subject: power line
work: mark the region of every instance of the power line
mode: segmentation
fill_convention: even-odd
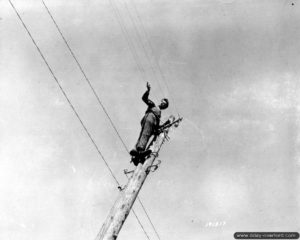
[[[144,44],[143,43],[142,39],[137,26],[133,17],[132,14],[131,14],[127,4],[126,1],[124,1],[125,7],[131,20],[131,21],[136,32],[137,33],[138,39],[144,51],[146,57],[150,65],[151,69],[153,73],[153,75],[157,80],[159,87],[162,93],[164,93],[159,80],[160,79],[156,78],[155,70],[154,69],[151,61],[150,56],[149,56]]]
[[[165,82],[168,92],[170,92],[167,82],[167,80],[164,75],[160,66],[157,59],[156,58],[153,48],[146,31],[141,18],[136,7],[133,3],[136,14],[137,15],[143,30],[144,34],[146,37],[147,42],[150,47],[154,57],[155,62],[158,68],[162,78]],[[142,38],[138,30],[138,28],[133,17],[130,12],[130,11],[126,2],[126,0],[124,0],[124,3],[127,11],[133,24],[135,30],[137,34],[139,40],[141,44],[147,58],[151,67],[154,77],[156,76],[155,73],[151,60],[148,54],[145,46],[143,43]],[[138,199],[147,217],[155,232],[155,233],[159,240],[160,238],[160,237],[149,216],[140,199]],[[170,93],[170,95],[174,103],[174,106],[177,113],[178,113],[178,111],[176,107],[175,101],[171,95]],[[163,92],[159,81],[157,78],[157,81],[162,92]]]
[[[161,240],[161,239],[152,221],[151,220],[149,215],[144,206],[139,197],[137,197],[137,198],[139,202],[142,207],[142,208],[144,211],[151,225],[154,230],[155,233],[159,240]],[[127,175],[125,176],[129,179]]]
[[[122,143],[127,152],[129,152],[127,147],[126,146],[117,129],[114,124],[105,108],[100,99],[98,95],[95,90],[78,60],[63,34],[60,28],[54,18],[49,9],[43,0],[42,1],[42,2],[49,15],[57,29],[65,43],[78,66],[83,75],[85,79],[88,83],[98,101],[105,113],[114,129]],[[143,204],[139,197],[137,198],[143,209],[147,217],[153,228],[159,239],[161,239],[160,238],[146,210],[146,209]],[[142,228],[144,229],[140,222],[138,218],[137,218]],[[148,237],[147,233],[144,231],[146,235]],[[135,213],[133,214],[137,217]]]
[[[98,153],[101,157],[109,170],[112,176],[118,185],[120,185],[118,181],[114,175],[111,168],[109,166],[103,155],[89,132],[83,122],[75,108],[71,102],[69,98],[59,82],[53,71],[47,61],[28,29],[25,24],[15,7],[12,3],[11,0],[8,0],[13,8],[19,19],[21,21],[23,26],[27,32],[35,46],[43,60],[58,86],[62,93],[66,99],[71,108],[75,114],[80,123],[96,149]]]
[[[149,221],[152,226],[152,228],[153,228],[155,233],[159,240],[161,239],[155,227],[154,226],[154,225],[151,220],[150,217],[147,212],[145,208],[144,207],[144,206],[139,198],[138,199],[138,200],[141,205],[143,209],[146,214],[147,217]]]
[[[145,76],[145,71],[143,67],[139,64],[138,56],[133,44],[130,40],[129,35],[126,28],[123,24],[122,22],[122,18],[118,9],[116,5],[115,7],[113,0],[109,0],[110,3],[112,7],[114,13],[124,35],[128,45],[136,63],[139,70],[143,78],[142,78],[146,83]]]
[[[130,40],[129,35],[125,27],[122,22],[122,18],[117,6],[114,5],[113,0],[109,0],[110,3],[112,7],[114,13],[120,26],[123,33],[134,58],[137,64],[139,69],[140,69],[138,62],[138,56],[136,52],[132,42]],[[142,202],[138,196],[137,198],[143,209],[158,238],[159,240],[160,238],[160,237],[153,223],[150,218],[150,217],[145,208]],[[147,53],[144,47],[144,45],[142,45],[144,49],[146,56],[148,57]],[[145,75],[145,72],[143,68],[143,72]],[[154,72],[153,68],[152,68],[153,72],[154,74]],[[129,14],[131,13],[128,10]],[[161,89],[160,83],[159,86]],[[151,63],[149,59],[150,65]],[[131,14],[130,16],[132,17]],[[161,90],[163,93],[162,89]],[[150,66],[152,67],[152,65]],[[137,32],[138,34],[138,31]],[[142,44],[142,41],[141,42]],[[158,82],[159,84],[159,81]]]
[[[149,35],[148,35],[146,30],[145,29],[145,25],[144,27],[143,21],[138,11],[136,6],[135,5],[134,0],[132,0],[132,4],[136,13],[138,19],[140,23],[142,30],[143,31],[146,38],[146,40],[150,48],[154,59],[161,76],[165,84],[167,89],[170,94],[170,98],[171,97],[174,104],[175,111],[179,114],[178,109],[177,109],[175,100],[172,96],[171,92],[168,85],[168,81],[163,72],[156,55],[153,47],[150,40],[149,39]],[[127,0],[123,0],[125,1]]]
[[[44,6],[52,20],[57,29],[66,45],[74,59],[76,63],[84,77],[91,89],[98,102],[99,103],[110,122],[112,126],[119,138],[127,152],[129,153],[129,151],[126,145],[120,135],[117,129],[109,115],[105,107],[101,101],[93,86],[85,73],[82,67],[74,53],[63,34],[52,15],[50,11],[43,0],[42,1],[42,2]]]
[[[66,93],[59,82],[54,73],[43,54],[25,24],[15,7],[11,1],[12,0],[8,0],[18,17],[26,31],[30,37],[33,43],[37,49],[44,62],[48,68],[50,72],[57,84],[76,116],[80,122],[83,128],[93,144],[97,151],[103,160],[105,164],[109,170],[112,176],[116,182],[119,187],[121,185],[113,173],[112,170],[102,154],[100,150],[89,132],[80,117],[75,108],[68,97]],[[139,223],[148,239],[150,240],[148,235],[145,230],[137,216],[134,210],[132,210]]]
[[[139,58],[136,50],[134,46],[134,44],[130,39],[129,34],[125,26],[122,21],[122,17],[119,10],[118,11],[118,7],[115,5],[114,0],[109,0],[110,4],[112,7],[113,12],[116,17],[118,23],[122,31],[127,43],[135,61],[142,77],[143,81],[146,82],[146,74],[144,68],[139,63]],[[154,95],[156,96],[155,92]]]
[[[137,216],[137,215],[133,209],[132,208],[133,213],[135,216],[138,222],[145,234],[148,239],[150,240],[149,236],[145,230],[141,222]]]

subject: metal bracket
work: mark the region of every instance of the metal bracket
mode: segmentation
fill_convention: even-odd
[[[175,125],[173,126],[178,127],[180,122],[184,119],[183,118],[178,116],[178,120],[177,118],[176,121],[174,116],[172,116],[172,121],[168,124],[159,130],[159,132],[161,132],[167,130],[172,126]]]
[[[150,157],[152,154],[155,158],[159,156],[158,152],[151,152]]]
[[[124,169],[124,174],[126,175],[130,174],[134,172],[134,170],[128,171],[128,169]]]
[[[157,160],[157,164],[153,164],[147,168],[147,173],[151,172],[155,172],[157,170],[161,163],[161,160]]]

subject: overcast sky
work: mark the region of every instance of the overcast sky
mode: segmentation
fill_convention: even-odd
[[[148,80],[152,87],[150,98],[157,102],[164,96],[170,99],[170,108],[163,113],[164,118],[171,114],[184,116],[184,120],[162,149],[159,157],[162,161],[160,168],[149,176],[140,193],[140,197],[162,240],[232,239],[235,231],[300,231],[300,192],[300,137],[299,133],[300,115],[299,75],[300,71],[300,2],[290,0],[253,0],[249,1],[217,0],[160,1],[156,0],[75,0],[71,1],[45,0],[49,8],[95,89],[128,149],[134,146],[140,130],[140,121],[146,108],[141,99]],[[8,0],[1,0],[0,17],[0,239],[37,240],[94,239],[119,193],[115,182],[53,78],[10,4]],[[115,175],[122,184],[127,183],[122,169],[134,169],[129,156],[71,55],[40,0],[14,0],[14,4],[65,91]],[[119,239],[148,239],[131,213],[119,235]],[[133,205],[151,240],[158,239],[138,202]]]

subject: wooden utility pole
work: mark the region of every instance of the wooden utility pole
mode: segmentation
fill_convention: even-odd
[[[154,161],[157,156],[160,149],[166,138],[169,131],[173,126],[177,127],[182,118],[177,119],[179,120],[174,121],[174,119],[167,129],[166,129],[157,136],[150,148],[152,150],[152,154],[147,158],[144,164],[139,163],[133,174],[130,178],[127,184],[124,188],[120,193],[117,200],[111,210],[99,233],[96,238],[96,240],[113,240],[117,239],[119,233],[130,211],[147,176],[150,171]]]

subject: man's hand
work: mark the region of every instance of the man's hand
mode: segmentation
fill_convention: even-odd
[[[147,90],[150,91],[151,87],[149,83],[147,81]]]

